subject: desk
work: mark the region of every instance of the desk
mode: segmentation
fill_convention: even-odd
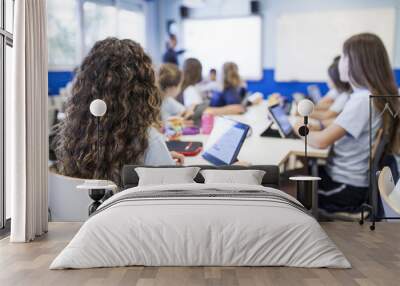
[[[289,139],[262,137],[260,135],[268,126],[270,121],[268,120],[267,105],[266,100],[264,102],[258,105],[249,107],[247,112],[242,115],[227,116],[227,117],[249,125],[251,128],[251,135],[246,139],[238,156],[238,159],[255,165],[272,165],[283,166],[291,156],[299,157],[304,156],[304,141],[300,139]],[[320,158],[325,159],[328,155],[329,149],[318,149],[310,147],[308,149],[308,156],[311,158]],[[202,158],[200,153],[200,155],[185,158],[185,165],[195,165],[202,164],[209,165],[210,163]],[[207,141],[208,135],[199,134],[199,135],[182,136],[182,140],[187,141],[201,141],[204,145]]]

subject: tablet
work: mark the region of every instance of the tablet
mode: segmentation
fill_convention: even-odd
[[[277,127],[280,134],[282,138],[293,138],[294,135],[292,126],[287,115],[279,104],[275,104],[277,105],[269,106],[268,108],[268,112],[271,118]]]
[[[205,146],[203,154],[202,153],[203,158],[215,165],[219,166],[222,165],[229,165],[237,161],[237,156],[239,152],[250,128],[248,125],[229,119],[222,117],[216,117],[215,119],[214,126]]]

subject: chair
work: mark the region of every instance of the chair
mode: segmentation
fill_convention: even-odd
[[[65,222],[80,222],[85,221],[88,217],[88,207],[92,202],[87,191],[79,191],[76,187],[84,182],[84,179],[73,178],[57,174],[49,170],[49,208],[52,221]]]
[[[371,231],[375,229],[375,220],[377,216],[376,211],[378,208],[378,196],[377,179],[375,176],[371,176],[370,181],[370,188],[366,204],[365,202],[361,207],[361,218],[358,222],[362,225],[364,222],[364,215],[365,211],[369,211],[371,215],[372,219],[372,224],[370,227]],[[385,154],[385,148],[387,144],[387,140],[384,135],[382,127],[376,132],[376,137],[371,147],[370,174],[376,174],[379,170],[380,163]],[[348,213],[344,212],[328,213],[320,209],[320,214],[323,219],[333,220],[352,221],[357,221],[357,219],[360,215],[360,212],[356,213]]]
[[[383,201],[389,206],[391,210],[399,216],[397,217],[386,217],[386,219],[400,219],[400,189],[398,190],[395,189],[395,183],[393,178],[392,173],[389,167],[384,167],[380,173],[378,180],[378,184],[379,192]]]

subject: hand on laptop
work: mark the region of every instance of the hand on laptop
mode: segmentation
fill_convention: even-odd
[[[299,134],[299,128],[304,125],[304,119],[302,118],[298,118],[298,119],[294,125],[293,126],[293,130],[296,135],[300,137],[302,137]],[[321,125],[319,124],[315,124],[315,122],[309,122],[308,126],[307,124],[309,130],[312,131],[320,131],[321,129]]]

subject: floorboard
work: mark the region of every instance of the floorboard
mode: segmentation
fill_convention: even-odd
[[[400,285],[400,223],[378,223],[375,231],[370,231],[368,225],[360,226],[356,223],[336,222],[327,222],[321,224],[330,237],[344,253],[352,264],[353,268],[348,270],[336,269],[314,269],[279,267],[132,267],[77,270],[48,270],[49,265],[58,253],[64,248],[80,227],[81,223],[49,223],[49,233],[31,243],[26,244],[18,243],[10,244],[8,238],[0,239],[0,285],[5,286],[27,285],[32,286],[57,285],[61,286],[90,285],[181,286],[179,285],[210,286],[223,285],[232,286],[301,285],[307,286],[326,285],[396,286]]]

